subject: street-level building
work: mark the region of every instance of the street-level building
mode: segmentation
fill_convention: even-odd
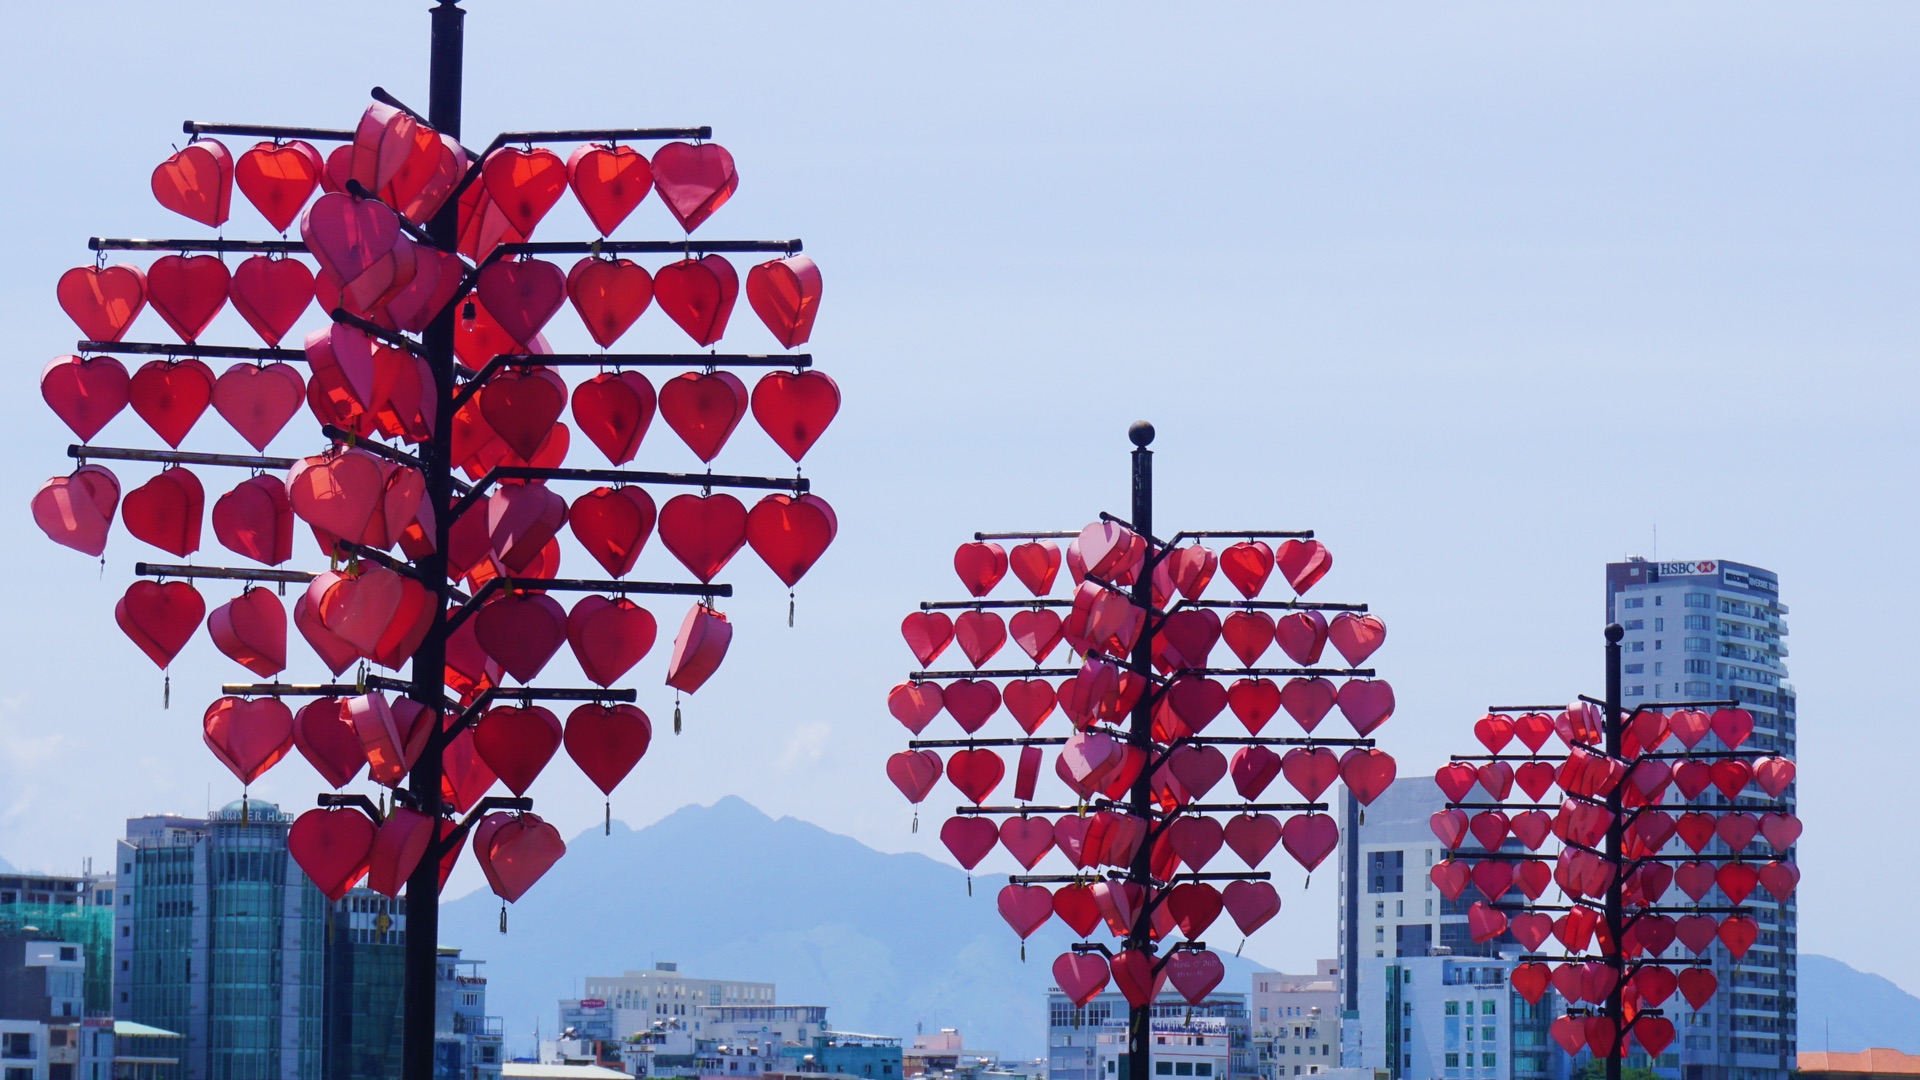
[[[1251,1018],[1253,1048],[1261,1076],[1267,1080],[1296,1076],[1317,1076],[1339,1066],[1341,1005],[1337,961],[1320,960],[1311,976],[1262,971],[1252,975]]]
[[[1048,995],[1048,1069],[1051,1080],[1099,1080],[1104,1074],[1100,1055],[1101,1035],[1126,1034],[1130,1008],[1122,993],[1113,990],[1098,995],[1083,1006],[1078,1006],[1055,988]],[[1156,1032],[1225,1035],[1228,1077],[1248,1080],[1259,1075],[1253,1047],[1246,994],[1215,992],[1196,1005],[1189,1005],[1179,994],[1164,991],[1153,1004],[1151,1016]]]
[[[1571,1062],[1548,1037],[1548,1024],[1562,1009],[1552,993],[1532,1006],[1511,989],[1509,978],[1516,961],[1508,958],[1435,956],[1364,958],[1358,1014],[1363,1033],[1359,1066],[1398,1080],[1566,1080]]]
[[[678,1022],[686,1026],[700,1018],[700,1009],[709,1006],[768,1006],[775,1002],[775,987],[773,983],[698,978],[681,973],[676,962],[656,962],[651,970],[629,970],[618,976],[590,976],[583,980],[583,997],[570,1001],[576,1008],[586,1002],[600,1002],[592,1009],[605,1010],[604,1019],[614,1038],[621,1039],[653,1029],[657,1022]],[[569,1002],[562,1002],[562,1027],[569,1026],[569,1021],[589,1018],[568,1014]],[[597,1011],[591,1019],[596,1023],[604,1017]]]

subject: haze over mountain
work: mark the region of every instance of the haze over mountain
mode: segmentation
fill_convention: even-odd
[[[1045,1005],[1052,960],[1073,938],[1056,920],[1030,938],[1023,964],[1018,940],[996,911],[995,898],[1004,876],[977,876],[969,898],[964,872],[917,854],[888,855],[795,818],[772,819],[740,798],[726,797],[711,806],[689,806],[638,832],[615,821],[611,837],[595,829],[570,840],[568,854],[509,913],[509,934],[498,934],[500,901],[483,890],[444,906],[439,940],[487,963],[489,1011],[504,1018],[510,1052],[523,1052],[535,1028],[552,1033],[558,999],[578,996],[581,977],[650,968],[655,960],[673,961],[690,976],[773,981],[780,1003],[827,1005],[829,1022],[839,1030],[911,1037],[918,1028],[959,1027],[968,1046],[1029,1058],[1044,1053]],[[1239,933],[1223,914],[1214,934],[1228,968],[1221,989],[1245,992],[1254,965],[1230,955]]]
[[[1884,977],[1858,970],[1831,957],[1802,953],[1798,959],[1798,1041],[1801,1051],[1830,1050],[1837,1052],[1859,1052],[1876,1046],[1920,1054],[1920,1000]]]

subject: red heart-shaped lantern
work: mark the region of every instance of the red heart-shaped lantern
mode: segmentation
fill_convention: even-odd
[[[223,225],[229,218],[234,169],[231,153],[216,139],[197,139],[173,154],[155,168],[151,178],[151,187],[155,197],[163,207],[214,228]]]
[[[631,147],[597,144],[583,144],[570,155],[565,165],[568,183],[589,219],[602,236],[609,236],[645,197],[654,184],[649,160]]]
[[[57,298],[62,308],[91,341],[118,342],[146,304],[146,283],[143,271],[131,266],[118,265],[110,267],[78,267],[65,272],[57,282]]]
[[[275,698],[245,700],[233,697],[222,697],[209,706],[203,717],[203,738],[210,750],[244,784],[249,784],[278,762],[292,746],[294,729],[293,714],[286,704]]]
[[[35,493],[31,507],[36,523],[55,542],[96,557],[104,552],[113,518],[120,499],[120,484],[111,472],[98,465],[82,465],[70,476],[51,478]]]
[[[702,461],[709,462],[719,453],[749,408],[749,394],[744,384],[738,377],[726,372],[707,374],[688,372],[668,381],[660,390],[659,409],[661,417]]]
[[[687,232],[692,232],[730,198],[739,184],[732,156],[722,147],[712,143],[696,145],[673,141],[657,149],[651,164],[654,186],[671,213]]]
[[[488,154],[482,166],[482,177],[486,192],[518,233],[529,238],[539,222],[567,189],[570,170],[557,154],[543,148],[524,150],[513,147],[503,147]]]
[[[755,265],[749,272],[746,288],[750,306],[782,346],[790,349],[806,343],[809,339],[821,298],[821,274],[811,258],[801,255]]]
[[[292,825],[288,837],[288,851],[328,900],[338,901],[367,873],[376,837],[376,826],[363,813],[352,809],[314,809],[301,814]]]

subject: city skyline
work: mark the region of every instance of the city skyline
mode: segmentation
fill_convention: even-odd
[[[819,471],[860,480],[838,506],[845,538],[799,590],[796,630],[743,638],[733,662],[754,673],[688,702],[686,731],[612,810],[637,826],[730,792],[887,849],[944,856],[875,769],[896,741],[880,699],[907,659],[892,631],[898,612],[944,573],[950,538],[994,518],[1009,527],[1074,528],[1119,502],[1124,424],[1151,418],[1168,513],[1211,517],[1243,500],[1322,527],[1343,590],[1372,598],[1386,620],[1402,719],[1388,742],[1406,777],[1429,771],[1494,693],[1559,696],[1598,679],[1593,567],[1634,553],[1664,559],[1733,554],[1794,582],[1795,681],[1822,718],[1801,740],[1808,837],[1802,942],[1920,989],[1920,943],[1892,940],[1851,912],[1852,897],[1920,885],[1919,870],[1858,859],[1847,835],[1902,778],[1898,754],[1861,751],[1899,728],[1867,672],[1894,669],[1913,641],[1904,484],[1916,437],[1899,412],[1916,332],[1900,312],[1915,260],[1914,150],[1884,136],[1913,112],[1912,13],[1869,5],[1820,19],[1772,5],[1729,14],[1666,13],[1648,36],[1578,12],[1534,12],[1518,27],[1422,12],[1389,27],[1334,13],[1249,15],[1197,31],[1128,13],[1095,27],[1056,13],[998,13],[1023,29],[1008,43],[983,15],[926,14],[837,34],[778,13],[725,28],[742,62],[728,77],[628,85],[573,60],[616,8],[588,5],[556,18],[492,12],[474,22],[475,69],[515,66],[534,88],[527,109],[602,93],[609,112],[711,119],[725,141],[757,151],[735,208],[743,228],[788,221],[834,254],[821,336],[866,387],[820,451]],[[64,872],[105,857],[121,819],[222,806],[240,792],[200,744],[192,708],[161,709],[161,681],[105,623],[88,560],[47,549],[18,509],[49,466],[6,479],[4,541],[53,564],[17,583],[18,617],[2,630],[10,686],[0,724],[0,858]],[[23,215],[0,301],[33,370],[74,338],[49,301],[52,275],[85,259],[79,229],[162,230],[139,182],[188,116],[326,118],[356,109],[376,82],[414,96],[418,28],[368,3],[338,10],[395,29],[287,84],[241,88],[211,63],[132,93],[79,79],[60,109],[9,115],[15,142],[81,165],[56,191],[0,179]],[[33,100],[93,49],[194,51],[208,37],[242,55],[268,55],[305,23],[235,3],[186,28],[148,10],[105,21],[74,11],[40,12],[7,82],[14,101]],[[1132,178],[1143,131],[1193,116],[1222,178],[1208,201],[1164,173]],[[1212,266],[1215,280],[1156,273],[1152,306],[1105,292],[1145,241],[1167,244],[1150,259]],[[603,811],[585,785],[545,780],[532,792],[568,836],[591,829]],[[1713,461],[1732,444],[1757,464],[1760,490],[1688,479],[1684,463]],[[1332,897],[1289,874],[1282,925],[1331,925]],[[1326,949],[1268,930],[1248,950],[1272,967],[1303,971]],[[253,789],[289,808],[309,805],[318,784],[294,761]],[[28,393],[5,407],[15,437],[55,445],[54,423]],[[232,669],[200,643],[172,671],[182,685],[211,685]],[[1106,504],[1059,505],[1067,475],[1111,479]],[[649,30],[691,41],[712,32],[688,13],[657,12]],[[524,120],[482,86],[473,112],[483,127]],[[771,629],[783,599],[761,590],[739,606]],[[783,94],[794,50],[809,56],[806,95]],[[912,43],[938,33],[952,56],[912,62]],[[1280,417],[1312,423],[1298,444],[1273,431]],[[116,537],[113,571],[147,553]],[[1191,145],[1164,137],[1144,157]]]

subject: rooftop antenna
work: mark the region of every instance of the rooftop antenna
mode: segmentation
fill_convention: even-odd
[[[1658,563],[1658,533],[1657,522],[1653,524],[1652,549],[1652,561]]]

